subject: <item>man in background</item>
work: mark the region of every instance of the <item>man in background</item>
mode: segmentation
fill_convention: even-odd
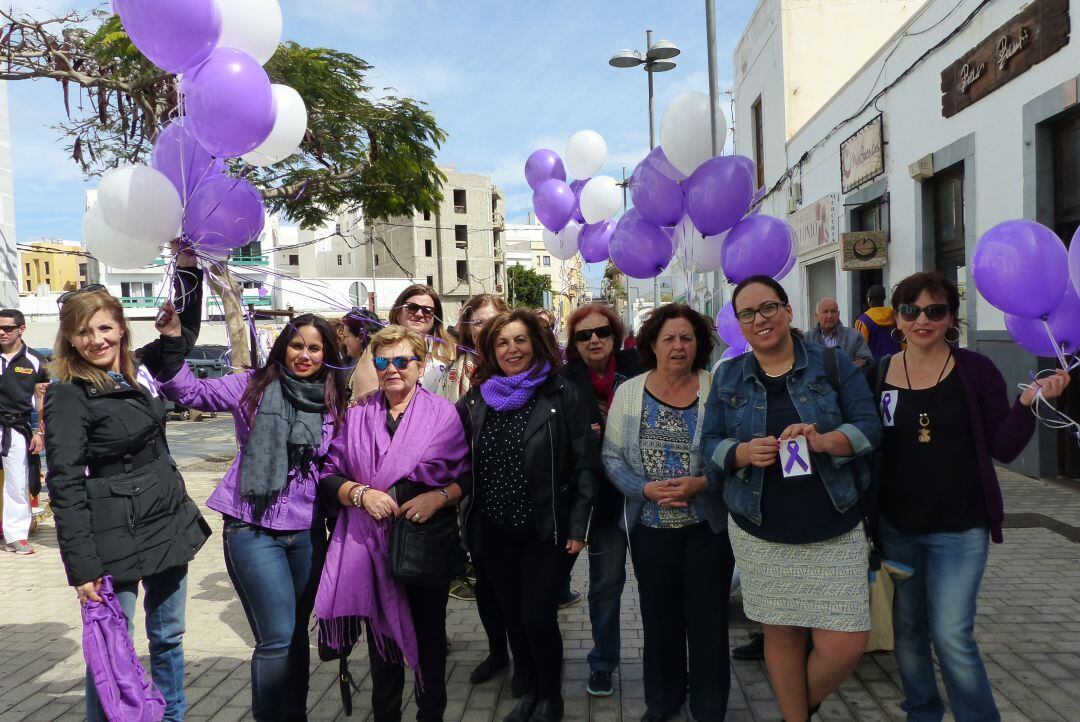
[[[886,289],[880,285],[875,285],[868,290],[867,299],[869,307],[855,322],[855,327],[866,340],[872,355],[875,360],[900,351],[900,344],[892,335],[896,327],[892,308],[885,305]]]
[[[817,305],[816,310],[817,326],[805,334],[808,341],[827,347],[841,348],[851,358],[857,367],[862,367],[874,359],[864,337],[855,329],[844,327],[840,320],[839,307],[836,299],[824,298]]]

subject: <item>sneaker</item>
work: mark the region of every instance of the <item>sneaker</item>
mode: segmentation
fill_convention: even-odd
[[[36,550],[25,540],[15,542],[5,545],[7,551],[20,555],[30,555],[34,554]]]
[[[476,595],[474,586],[466,580],[459,580],[453,583],[449,592],[449,596],[458,600],[471,601],[475,601]]]
[[[564,609],[574,605],[581,601],[583,596],[581,592],[577,590],[571,589],[569,597],[559,602],[559,608]]]
[[[748,661],[760,660],[764,658],[764,635],[761,633],[756,633],[751,636],[750,642],[735,648],[731,651],[731,655],[734,659]]]
[[[613,688],[611,672],[605,671],[593,671],[588,680],[586,689],[589,695],[600,697],[607,697],[613,695]]]

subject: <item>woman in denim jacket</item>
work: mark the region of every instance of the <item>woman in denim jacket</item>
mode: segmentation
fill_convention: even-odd
[[[868,546],[860,522],[856,484],[869,485],[865,462],[855,460],[870,454],[883,432],[865,379],[846,354],[836,350],[837,379],[829,382],[824,348],[805,342],[791,327],[792,313],[785,290],[770,277],[754,276],[737,285],[731,301],[752,351],[718,367],[707,403],[702,440],[702,455],[724,474],[724,499],[732,517],[727,529],[741,574],[746,616],[765,625],[765,660],[785,720],[806,720],[851,673],[865,648],[870,624],[867,576]],[[813,652],[805,653],[812,635]]]

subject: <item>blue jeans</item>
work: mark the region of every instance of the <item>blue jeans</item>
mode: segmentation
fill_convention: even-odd
[[[902,707],[908,714],[908,722],[939,722],[944,716],[944,706],[937,689],[930,644],[938,658],[950,705],[957,722],[997,722],[1000,717],[993,698],[990,682],[973,635],[977,596],[988,557],[988,530],[982,527],[956,533],[939,533],[913,536],[902,533],[883,518],[879,521],[884,557],[910,565],[915,571],[909,579],[896,581],[893,611],[896,658],[905,694]]]
[[[164,720],[171,722],[183,720],[186,710],[184,687],[184,662],[182,640],[185,629],[185,611],[187,587],[187,564],[141,579],[145,594],[144,603],[145,621],[149,647],[152,679],[166,701]],[[134,630],[133,620],[138,592],[138,582],[114,584],[114,591],[128,621],[128,633],[133,636]],[[106,717],[100,705],[95,686],[88,669],[85,700],[88,722],[106,722]]]
[[[594,646],[587,656],[590,672],[613,672],[620,662],[620,616],[621,598],[626,578],[626,558],[627,542],[626,533],[616,525],[593,529],[590,534],[590,543],[587,549],[590,579],[588,596],[589,612]]]
[[[252,714],[257,721],[306,719],[310,650],[308,625],[325,556],[326,542],[321,523],[311,529],[292,532],[279,532],[248,524],[237,519],[227,518],[223,533],[226,567],[245,611],[256,642],[251,662],[252,698]]]

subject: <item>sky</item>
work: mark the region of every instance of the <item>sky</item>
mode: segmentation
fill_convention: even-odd
[[[619,177],[625,164],[628,175],[649,150],[646,73],[640,69],[615,69],[606,63],[622,47],[645,51],[645,31],[652,28],[654,40],[669,39],[682,49],[675,70],[655,75],[655,114],[657,135],[664,107],[678,94],[692,90],[708,92],[705,3],[698,0],[500,0],[380,0],[281,0],[285,38],[305,45],[330,47],[354,53],[375,66],[369,84],[376,89],[388,88],[426,103],[449,138],[438,153],[438,162],[461,171],[490,175],[504,193],[507,222],[523,222],[531,207],[531,194],[521,171],[530,152],[544,146],[562,153],[569,136],[581,129],[595,130],[607,140],[608,161],[601,173]],[[80,239],[84,189],[96,186],[67,155],[53,126],[64,118],[62,91],[54,80],[9,82],[17,237],[23,243],[46,237]],[[756,5],[750,0],[732,0],[717,4],[717,51],[722,110],[729,112],[733,49]],[[15,0],[14,7],[37,14],[94,7],[101,3],[68,0]],[[595,279],[596,267],[586,274]]]

